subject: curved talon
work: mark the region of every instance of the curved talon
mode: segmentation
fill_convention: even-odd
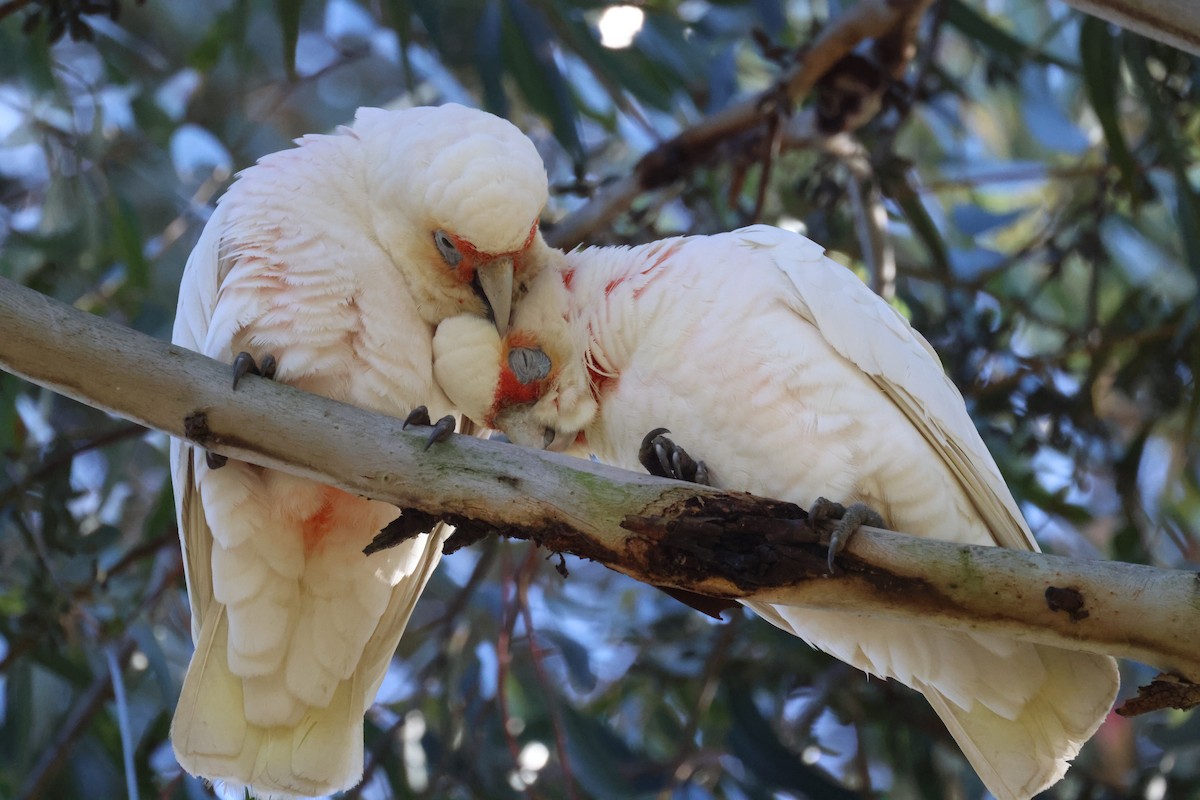
[[[263,377],[269,380],[274,379],[278,365],[276,358],[271,354],[264,355],[261,365],[257,364],[254,358],[250,353],[243,351],[237,354],[232,364],[232,389],[236,390],[240,381],[245,375],[250,374]]]
[[[402,425],[402,429],[407,429],[410,425],[423,426],[429,426],[432,424],[427,407],[423,405],[421,405],[414,408],[406,417]]]
[[[658,470],[659,464],[655,447],[655,441],[661,434],[670,433],[669,429],[663,428],[655,428],[645,435],[639,448],[638,455],[639,462],[650,474],[664,477]]]
[[[651,475],[707,485],[711,485],[707,467],[704,462],[694,460],[685,450],[663,434],[670,432],[666,428],[656,428],[644,437],[638,453],[639,461]]]
[[[809,511],[810,523],[816,524],[828,520],[837,520],[830,534],[827,558],[827,564],[830,574],[835,574],[834,558],[843,550],[850,539],[862,526],[883,527],[884,523],[882,516],[867,504],[859,502],[846,507],[839,503],[820,497],[812,505]]]
[[[434,443],[443,441],[455,432],[456,421],[453,415],[446,415],[432,425],[432,430],[427,439],[423,449],[427,451]]]
[[[676,477],[676,471],[668,454],[665,444],[667,440],[663,437],[657,437],[655,441],[654,448],[655,454],[662,471],[664,477],[672,478]]]
[[[205,451],[206,463],[210,470],[215,470],[225,466],[228,461],[228,457],[211,451]]]

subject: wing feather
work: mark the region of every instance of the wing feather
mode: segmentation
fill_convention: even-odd
[[[866,290],[855,275],[826,257],[820,246],[800,236],[765,226],[755,226],[738,231],[743,240],[771,250],[775,263],[789,279],[796,292],[788,300],[798,315],[815,327],[834,350],[872,378],[886,396],[904,413],[953,473],[1000,546],[1033,551],[1040,550],[996,464],[966,410],[962,396],[946,374],[935,351],[907,320],[878,296]]]

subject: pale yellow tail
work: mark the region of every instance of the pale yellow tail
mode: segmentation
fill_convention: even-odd
[[[325,708],[308,708],[298,726],[263,727],[249,723],[245,718],[242,680],[228,670],[227,625],[224,607],[213,605],[205,621],[185,680],[170,732],[177,760],[189,772],[232,787],[251,787],[259,798],[289,798],[325,795],[354,786],[361,778],[363,766],[363,710],[371,698],[363,699],[367,688],[358,683],[360,672],[339,686]]]

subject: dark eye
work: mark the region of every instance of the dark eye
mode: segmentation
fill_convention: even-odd
[[[514,348],[510,351],[508,359],[510,368],[521,385],[527,385],[532,382],[543,379],[549,374],[551,366],[551,360],[545,352],[539,349],[525,348]]]
[[[434,232],[434,241],[444,261],[451,267],[457,267],[462,260],[462,256],[451,237],[445,231],[439,230]]]

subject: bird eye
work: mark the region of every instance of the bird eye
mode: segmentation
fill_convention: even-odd
[[[524,385],[546,378],[551,370],[551,360],[545,352],[539,349],[529,348],[512,348],[509,353],[508,359],[510,368],[519,382]]]
[[[445,231],[439,230],[434,232],[434,241],[444,261],[451,267],[457,267],[462,259],[462,255],[457,248],[452,238]]]

